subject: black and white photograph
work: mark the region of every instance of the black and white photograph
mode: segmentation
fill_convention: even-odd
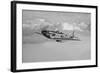
[[[91,24],[91,15],[90,13],[68,12],[63,12],[47,11],[43,11],[27,10],[23,10],[22,13],[22,22],[23,20],[22,27],[22,61],[23,63],[32,62],[40,62],[57,61],[62,61],[69,60],[67,61],[80,60],[86,60],[91,59],[91,43],[90,45],[91,39],[91,28],[90,30]]]
[[[16,1],[12,2],[12,38],[13,36],[12,40],[13,45],[11,50],[12,54],[12,70],[13,72],[20,71],[31,71],[46,70],[61,69],[74,68],[93,67],[97,67],[97,22],[97,6],[80,5],[62,4],[45,3],[31,2],[25,2]],[[15,40],[14,42],[13,40],[14,38]]]

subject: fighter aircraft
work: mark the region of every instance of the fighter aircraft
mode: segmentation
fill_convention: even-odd
[[[64,40],[74,40],[79,41],[81,40],[77,37],[75,37],[74,33],[76,31],[73,31],[73,33],[70,35],[64,33],[59,31],[52,31],[46,30],[42,30],[41,33],[42,35],[49,39],[57,40],[55,41],[58,42],[62,42]]]

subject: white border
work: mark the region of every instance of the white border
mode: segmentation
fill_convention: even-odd
[[[95,12],[96,10],[92,8],[88,8],[74,7],[69,7],[65,6],[67,7],[52,6],[36,5],[21,4],[17,4],[17,25],[16,23],[17,27],[17,49],[16,47],[17,51],[16,49],[17,55],[17,62],[16,60],[17,64],[17,70],[26,69],[32,69],[45,68],[58,67],[62,67],[66,66],[64,67],[77,66],[91,65],[95,65],[96,64],[95,61],[96,61],[95,59],[96,55],[96,51],[95,46],[96,48],[95,42],[96,44],[95,37],[96,32],[95,34],[96,20],[95,22],[96,17],[94,16],[96,16]],[[73,61],[68,61],[52,62],[47,62],[31,63],[22,63],[22,9],[31,10],[41,10],[52,11],[56,11],[71,12],[82,12],[91,13],[91,29],[92,27],[91,32],[91,60],[87,60]]]

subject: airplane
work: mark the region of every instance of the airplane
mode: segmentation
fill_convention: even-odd
[[[74,36],[74,30],[72,34],[73,35],[69,35],[59,31],[54,31],[46,30],[42,30],[41,33],[42,35],[49,39],[57,40],[55,41],[58,42],[62,42],[64,40],[73,40],[80,41],[80,39],[79,38]]]

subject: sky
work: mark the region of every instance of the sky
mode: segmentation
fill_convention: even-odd
[[[30,24],[32,21],[32,25],[35,26],[36,24],[40,24],[40,22],[47,22],[51,24],[55,24],[60,23],[63,25],[63,29],[66,30],[67,29],[68,30],[72,30],[73,29],[73,25],[76,25],[74,26],[75,28],[76,29],[81,31],[80,27],[79,29],[80,25],[82,27],[88,27],[86,26],[91,24],[91,14],[90,13],[86,13],[72,12],[62,12],[50,11],[46,11],[32,10],[23,10],[22,16],[23,18],[22,17],[23,23],[24,24]]]
[[[57,22],[59,22],[57,21],[62,22],[74,23],[78,23],[83,22],[87,24],[90,24],[90,13],[85,13],[71,12],[61,12],[47,11],[43,11],[29,10],[23,10],[23,23],[24,23],[28,20],[33,20],[38,18],[45,19],[53,23]]]

